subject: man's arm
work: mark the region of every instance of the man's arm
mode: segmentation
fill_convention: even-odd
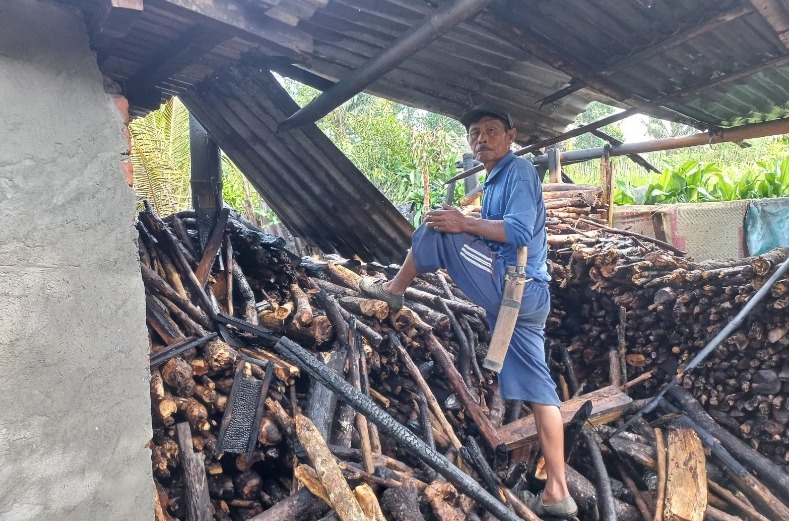
[[[466,216],[464,221],[463,232],[480,236],[487,239],[503,243],[507,243],[507,238],[505,230],[505,224],[503,220],[488,220],[479,218],[475,218]]]
[[[467,233],[477,235],[487,239],[503,243],[508,241],[505,230],[505,224],[503,220],[489,220],[467,216],[463,215],[459,209],[445,204],[443,204],[441,210],[435,210],[427,213],[425,220],[428,227],[444,233]]]

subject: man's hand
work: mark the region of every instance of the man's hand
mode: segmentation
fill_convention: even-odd
[[[428,212],[425,216],[425,222],[429,229],[433,229],[439,232],[448,233],[462,233],[466,231],[465,227],[468,217],[462,214],[459,209],[443,203],[441,209]]]

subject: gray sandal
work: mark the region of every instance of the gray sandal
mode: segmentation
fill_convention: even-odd
[[[543,491],[535,495],[530,492],[526,491],[521,494],[525,504],[539,517],[548,516],[557,518],[570,520],[575,519],[578,513],[578,509],[574,500],[570,495],[559,502],[547,505],[543,503]]]
[[[359,284],[361,294],[366,297],[383,301],[387,303],[393,312],[402,308],[404,304],[404,299],[403,295],[397,295],[390,293],[383,289],[382,284],[387,281],[384,279],[375,279],[371,277],[363,277]]]

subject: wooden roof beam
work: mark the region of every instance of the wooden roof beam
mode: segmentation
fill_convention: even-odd
[[[274,52],[297,61],[305,61],[313,49],[313,41],[310,35],[301,30],[255,12],[247,8],[246,2],[239,0],[154,0],[164,7],[175,8],[181,15],[203,25],[209,26],[252,43],[259,44]]]
[[[781,42],[788,51],[789,49],[789,8],[786,3],[775,0],[749,0],[754,7],[773,29]]]
[[[406,33],[389,47],[382,50],[347,76],[292,115],[279,125],[279,130],[287,130],[315,122],[361,91],[371,83],[394,68],[410,56],[424,47],[437,37],[459,24],[485,7],[493,0],[456,0],[451,3],[442,3],[441,7],[429,14],[426,20]]]

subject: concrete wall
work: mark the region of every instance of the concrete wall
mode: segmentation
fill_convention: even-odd
[[[144,298],[133,233],[134,196],[122,177],[120,153],[125,149],[121,118],[104,90],[82,18],[64,7],[35,0],[0,1],[0,401],[0,521],[153,520],[153,496],[150,455],[145,446],[151,435]]]

